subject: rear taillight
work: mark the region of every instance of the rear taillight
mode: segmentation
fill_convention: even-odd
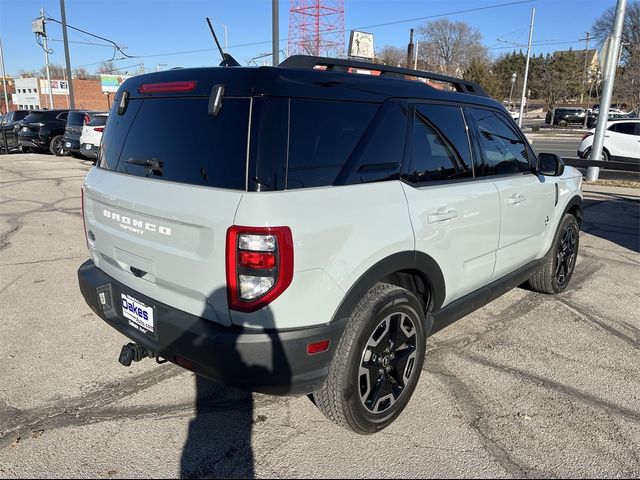
[[[593,135],[593,133],[589,132],[587,132],[587,133],[583,135],[581,140],[584,140],[589,137]]]
[[[92,129],[97,132],[102,132],[104,131],[104,127],[96,127]]]
[[[293,276],[293,241],[290,227],[250,227],[232,226],[227,230],[226,259],[227,289],[230,309],[246,312],[253,312],[269,304],[284,292],[291,283]]]
[[[83,122],[84,124],[88,124],[90,121],[91,120],[89,115],[85,113],[84,115]]]
[[[147,84],[143,84],[138,88],[139,93],[160,93],[183,92],[191,91],[196,88],[197,82],[195,81],[177,81],[173,82],[167,82]]]

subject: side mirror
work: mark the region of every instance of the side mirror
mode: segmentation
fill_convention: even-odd
[[[564,172],[564,168],[565,166],[563,161],[558,155],[550,153],[539,153],[538,158],[537,169],[539,173],[545,176],[561,176]]]

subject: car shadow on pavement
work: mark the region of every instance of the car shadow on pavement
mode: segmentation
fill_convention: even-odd
[[[624,248],[640,254],[640,200],[607,193],[597,193],[606,199],[585,199],[583,205],[583,220],[581,228],[584,232],[612,242]]]
[[[252,433],[255,424],[263,422],[264,418],[260,416],[254,418],[254,395],[250,392],[227,386],[200,376],[196,375],[196,406],[195,416],[190,422],[186,441],[183,448],[180,467],[180,478],[254,478],[254,456],[252,446]],[[224,378],[223,382],[231,384],[241,382],[243,378],[257,379],[263,385],[277,384],[282,391],[288,391],[291,381],[291,369],[278,335],[273,329],[275,325],[269,308],[261,310],[260,326],[268,329],[271,358],[265,358],[268,366],[247,364],[236,344],[226,348],[224,360],[226,365],[239,367],[234,370],[233,378]]]

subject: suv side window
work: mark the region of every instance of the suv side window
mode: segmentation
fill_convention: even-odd
[[[414,120],[410,166],[407,174],[403,175],[406,180],[413,183],[471,178],[473,176],[468,139],[461,109],[453,106],[420,104],[416,108]]]
[[[635,124],[630,122],[619,122],[621,123],[616,123],[609,127],[609,130],[612,131],[623,134],[634,135],[635,128]]]
[[[68,116],[68,112],[62,112],[64,113],[60,113],[56,118],[61,120],[66,121]]]
[[[336,179],[366,130],[379,107],[380,104],[301,99],[293,98],[290,103],[289,151],[286,189],[317,187],[333,185]]]
[[[476,164],[475,172],[477,176],[495,175],[524,172],[529,171],[529,153],[524,140],[495,112],[488,110],[476,108],[469,108],[470,114],[477,126],[479,141],[483,156],[483,161]]]

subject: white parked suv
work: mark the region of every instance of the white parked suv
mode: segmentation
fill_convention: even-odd
[[[88,123],[83,126],[80,138],[80,152],[85,156],[93,160],[97,159],[97,155],[108,116],[108,113],[100,113],[94,115],[92,119]]]
[[[581,174],[552,153],[536,155],[506,110],[474,83],[433,74],[348,60],[293,56],[277,67],[180,69],[131,77],[119,88],[103,137],[97,167],[91,170],[83,185],[83,215],[90,258],[78,271],[81,292],[97,316],[132,340],[121,349],[120,362],[127,365],[147,357],[167,360],[209,378],[246,389],[273,394],[308,394],[329,419],[360,434],[374,433],[390,424],[406,406],[421,374],[429,333],[462,317],[523,282],[539,292],[559,293],[566,289],[577,259],[582,208]],[[415,78],[424,77],[450,88],[438,89]]]
[[[603,147],[602,160],[640,161],[640,119],[611,120],[607,124]],[[590,157],[594,139],[595,127],[584,135],[578,150],[578,157],[587,159]]]

